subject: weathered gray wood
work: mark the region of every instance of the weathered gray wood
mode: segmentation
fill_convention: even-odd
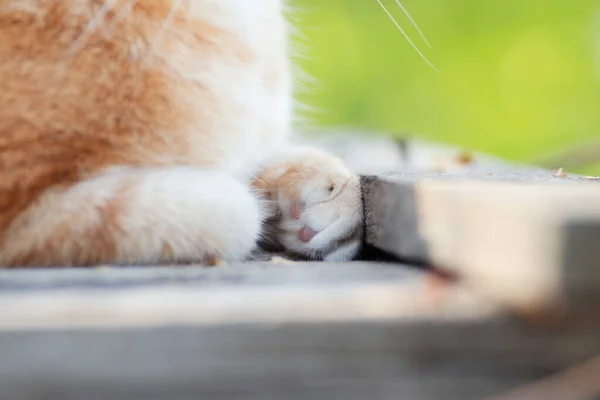
[[[53,399],[124,399],[141,398],[178,400],[200,398],[223,399],[363,399],[371,397],[384,400],[395,400],[399,398],[465,400],[498,394],[562,370],[568,366],[586,359],[591,351],[600,352],[596,336],[589,329],[555,333],[523,331],[506,321],[474,321],[450,324],[446,321],[415,322],[408,320],[375,322],[327,322],[303,324],[258,324],[203,326],[177,326],[145,329],[7,331],[0,333],[0,398]]]
[[[0,399],[173,399],[362,399],[477,399],[506,391],[561,370],[600,352],[599,320],[592,318],[540,331],[498,314],[498,310],[467,289],[423,272],[392,265],[361,263],[300,263],[289,265],[258,263],[211,268],[189,267],[157,268],[121,268],[8,271],[0,271]]]
[[[596,400],[600,398],[600,381],[598,378],[600,375],[600,357],[595,358],[580,365],[574,366],[557,374],[517,389],[508,393],[491,398],[487,400],[562,400],[566,399],[573,400]]]
[[[341,263],[301,262],[290,264],[283,264],[276,262],[236,263],[222,266],[210,267],[193,265],[185,266],[158,266],[130,267],[108,266],[93,268],[52,268],[4,270],[0,269],[0,294],[4,293],[27,290],[38,291],[60,289],[120,289],[152,287],[163,287],[167,285],[208,289],[213,288],[241,288],[271,286],[304,286],[314,284],[327,284],[334,285],[356,283],[406,282],[422,276],[423,272],[402,264],[391,265],[365,262]]]
[[[320,147],[339,157],[356,173],[366,175],[374,175],[403,172],[420,173],[471,173],[518,174],[522,177],[524,173],[542,175],[548,174],[546,170],[528,165],[517,165],[489,155],[466,151],[454,147],[424,141],[408,135],[402,135],[397,139],[381,133],[351,129],[336,130],[324,129],[304,134],[295,140],[301,143]]]
[[[423,261],[457,273],[463,281],[504,305],[526,312],[540,311],[552,304],[559,308],[566,294],[585,293],[585,297],[593,296],[596,301],[600,296],[600,184],[579,177],[555,178],[550,174],[531,174],[480,175],[404,174],[365,180],[365,195],[367,218],[366,242],[371,245],[405,259]]]
[[[439,280],[424,272],[390,265],[362,263],[295,263],[289,266],[264,263],[250,263],[214,268],[162,268],[74,270],[0,271],[0,330],[99,327],[134,327],[179,324],[212,325],[217,324],[395,320],[399,318],[429,319],[434,318],[475,318],[497,312],[496,307],[487,303],[463,287]]]

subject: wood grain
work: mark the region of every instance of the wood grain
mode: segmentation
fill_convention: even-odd
[[[600,298],[600,186],[595,182],[589,182],[579,178],[557,179],[549,175],[545,176],[522,174],[494,176],[401,174],[364,180],[367,218],[367,243],[404,259],[424,262],[457,273],[464,282],[506,307],[525,313],[535,313],[550,309],[558,312],[563,310],[565,300],[590,303]]]

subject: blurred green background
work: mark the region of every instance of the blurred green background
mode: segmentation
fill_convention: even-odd
[[[298,64],[315,79],[299,95],[300,99],[315,109],[308,114],[311,121],[319,125],[362,127],[399,135],[409,133],[440,142],[494,154],[513,160],[531,162],[548,153],[591,141],[600,136],[600,0],[406,0],[402,1],[433,47],[428,48],[394,0],[383,1],[412,39],[441,72],[437,73],[419,57],[375,0],[296,0],[299,10],[292,17],[304,36],[300,41],[305,48]]]

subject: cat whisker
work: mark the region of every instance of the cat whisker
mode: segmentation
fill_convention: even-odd
[[[408,18],[412,24],[419,34],[422,39],[429,48],[431,48],[431,46],[429,42],[424,34],[421,30],[417,23],[414,20],[410,14],[400,1],[401,0],[395,0],[397,4],[402,10]]]
[[[101,7],[93,16],[79,35],[76,34],[67,50],[64,60],[56,65],[54,76],[54,84],[60,84],[68,75],[68,71],[71,63],[76,56],[82,51],[90,39],[98,30],[102,25],[107,16],[114,5],[119,0],[108,0],[102,4]],[[81,13],[85,12],[86,7],[85,0],[79,0],[76,9]]]
[[[148,56],[143,64],[146,67],[148,67],[154,55],[154,51],[160,42],[166,35],[173,24],[177,12],[181,8],[183,4],[183,0],[174,0],[167,16],[163,22],[161,27],[157,33],[154,39],[150,45],[150,48]]]
[[[107,27],[106,26],[106,31],[110,32],[114,31],[117,24],[131,15],[133,9],[137,4],[139,0],[129,0],[118,12]]]
[[[69,60],[76,56],[85,46],[94,33],[101,27],[108,14],[116,2],[118,0],[107,0],[100,8],[92,18],[82,33],[74,41],[70,47],[68,53],[68,58]]]
[[[196,0],[187,0],[184,6],[186,11],[188,11],[184,13],[185,17],[186,27],[189,30],[191,26],[192,22],[191,15],[193,13],[189,12],[189,11],[193,10],[193,2]]]
[[[394,17],[386,7],[381,0],[376,0],[380,6],[396,26],[411,46],[429,66],[435,71],[439,73],[440,71],[434,66],[414,43],[406,33]]]

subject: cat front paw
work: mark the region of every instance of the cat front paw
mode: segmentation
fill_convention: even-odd
[[[277,216],[270,221],[270,235],[289,252],[311,259],[334,261],[350,260],[356,256],[362,246],[363,216],[359,177],[348,170],[341,160],[318,150],[309,149],[296,151],[293,156],[272,165],[267,168],[263,183],[268,181],[269,199],[278,211]]]

